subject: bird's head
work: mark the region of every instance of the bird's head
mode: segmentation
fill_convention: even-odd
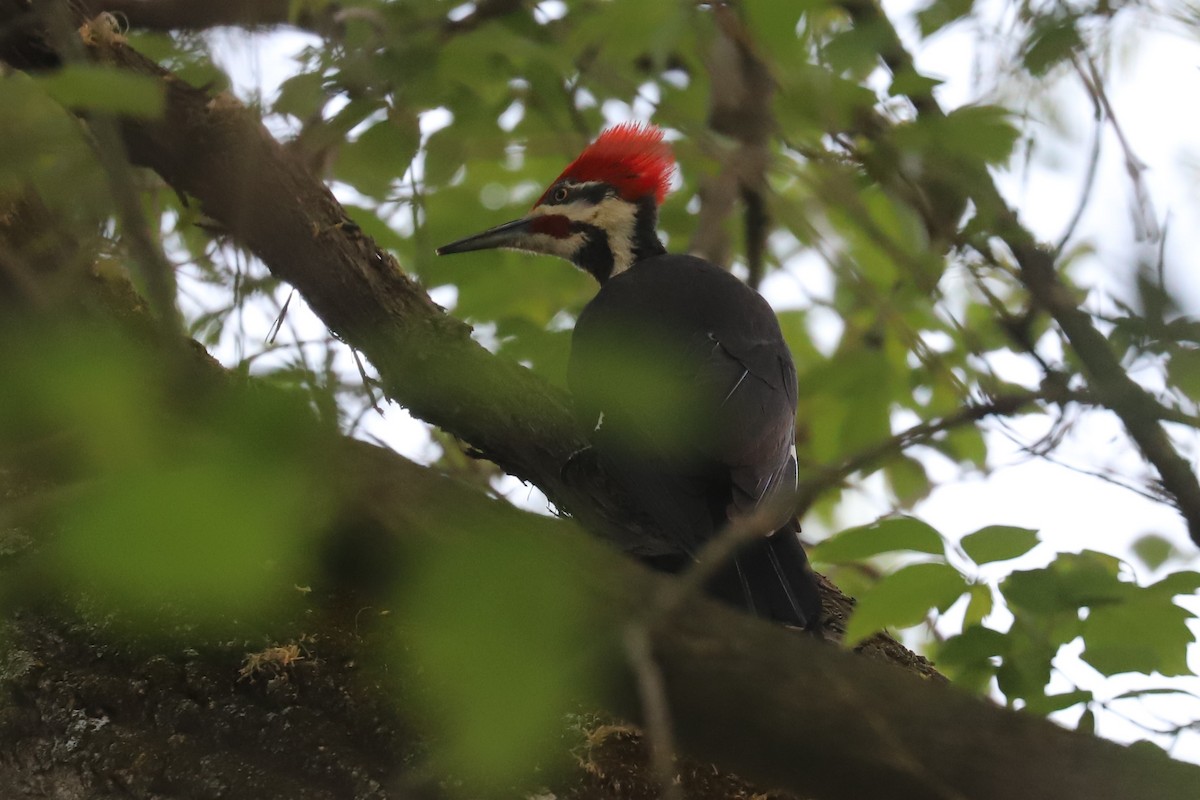
[[[658,206],[666,195],[674,163],[672,152],[659,128],[638,123],[624,123],[606,130],[576,158],[546,190],[526,216],[438,248],[439,255],[495,248],[507,248],[562,257],[589,272],[602,283],[641,259],[664,252],[655,230]]]

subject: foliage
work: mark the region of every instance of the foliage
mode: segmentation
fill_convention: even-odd
[[[1104,706],[1091,691],[1054,684],[1055,658],[1080,641],[1083,661],[1103,675],[1187,676],[1191,613],[1173,601],[1200,588],[1200,577],[1166,538],[1148,534],[1131,547],[1141,572],[1108,552],[1142,531],[1105,531],[1092,551],[1052,554],[1033,531],[996,522],[955,541],[919,519],[919,503],[945,481],[994,469],[998,422],[962,411],[1016,398],[995,415],[1029,418],[1051,433],[1032,450],[1051,458],[1060,433],[1099,407],[1085,363],[1017,276],[1016,254],[1000,242],[997,211],[971,200],[994,174],[1020,172],[1038,125],[1028,107],[1083,74],[1094,97],[1100,90],[1082,64],[1101,60],[1114,17],[1156,13],[1137,4],[1010,4],[1018,46],[995,71],[997,92],[943,114],[929,111],[938,82],[907,63],[891,21],[852,2],[756,0],[731,8],[679,2],[548,2],[491,17],[488,3],[461,5],[359,2],[325,38],[307,38],[276,93],[245,97],[335,189],[362,230],[386,246],[493,350],[562,385],[571,322],[593,291],[585,275],[511,252],[435,261],[433,247],[520,215],[586,140],[616,118],[642,114],[670,130],[681,169],[660,223],[672,249],[682,250],[709,226],[736,244],[709,252],[740,275],[764,275],[765,290],[800,281],[803,298],[779,315],[800,371],[798,450],[802,476],[833,476],[813,498],[810,528],[835,531],[857,512],[844,486],[880,476],[880,497],[898,513],[835,534],[815,547],[814,560],[860,601],[846,636],[854,642],[882,628],[906,628],[956,682],[1039,713]],[[51,573],[141,609],[178,594],[216,620],[235,609],[267,610],[303,567],[303,535],[323,522],[317,443],[296,439],[294,408],[213,405],[194,426],[169,422],[161,372],[106,341],[48,337],[36,354],[6,352],[0,411],[7,446],[18,432],[58,427],[82,432],[75,451],[91,481],[63,510],[66,534],[47,556]],[[287,300],[287,290],[176,193],[139,175],[142,209],[176,267],[188,331],[236,370],[283,388],[342,431],[369,426],[377,391],[337,341]],[[505,590],[483,569],[462,588],[435,558],[403,605],[419,609],[416,639],[434,661],[470,661],[462,642],[507,634],[446,714],[460,723],[457,755],[501,781],[531,754],[470,721],[500,672],[513,690],[496,713],[526,709],[530,734],[508,732],[524,745],[561,708],[570,687],[587,678],[570,659],[575,609],[551,608],[557,587],[518,578],[527,592],[490,607]],[[0,128],[0,201],[12,205],[30,188],[65,224],[89,263],[136,264],[127,234],[114,224],[113,190],[85,126],[67,113],[155,115],[163,102],[154,86],[103,67],[73,65],[52,77],[3,76],[0,103],[12,123]],[[1092,244],[1067,235],[1056,253],[1060,276],[1101,326],[1121,363],[1152,389],[1179,448],[1193,456],[1200,368],[1200,328],[1148,268],[1131,277],[1136,296],[1122,300],[1070,279]],[[193,82],[223,87],[227,40],[215,35],[156,35],[136,29],[128,42]],[[771,222],[762,264],[754,263],[743,219],[706,216],[729,174],[738,199],[759,192]],[[992,12],[963,0],[933,0],[914,17],[923,40],[971,20],[986,29]],[[752,111],[771,117],[763,174],[737,174],[747,147],[758,145]],[[722,123],[716,110],[742,97],[737,82],[772,98],[763,108],[741,107],[740,124]],[[552,635],[516,633],[537,608]],[[528,577],[519,553],[497,554],[493,561]],[[459,454],[447,451],[438,465],[466,473]],[[278,344],[263,341],[277,315],[285,325]],[[1154,492],[1153,480],[1137,472],[1120,477]],[[526,678],[527,660],[537,655],[548,671]],[[168,550],[158,532],[173,529]]]

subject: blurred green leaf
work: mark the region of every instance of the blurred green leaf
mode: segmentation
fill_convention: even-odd
[[[1166,576],[1157,582],[1146,587],[1143,591],[1152,592],[1165,600],[1175,596],[1192,594],[1200,590],[1200,572],[1189,570],[1182,570]]]
[[[1132,545],[1133,552],[1143,564],[1152,570],[1156,570],[1169,560],[1179,554],[1173,543],[1168,539],[1160,535],[1152,533],[1147,533],[1135,540]]]
[[[941,79],[926,76],[910,70],[898,73],[893,78],[889,90],[893,96],[930,96],[936,88],[945,82]]]
[[[1103,674],[1110,675],[1128,672],[1174,676],[1191,674],[1187,663],[1187,648],[1196,641],[1188,626],[1192,614],[1152,592],[1134,592],[1124,602],[1093,607],[1082,626],[1085,647],[1082,658]]]
[[[356,139],[346,143],[339,148],[335,169],[335,176],[367,195],[382,199],[388,197],[391,188],[404,174],[416,153],[420,138],[416,116],[405,118],[403,114],[393,113],[388,119],[377,122]]]
[[[456,773],[481,786],[504,787],[533,770],[558,743],[565,714],[592,691],[597,679],[594,613],[580,596],[578,576],[557,564],[553,547],[502,527],[492,517],[474,521],[481,534],[466,542],[449,531],[438,545],[423,552],[397,604],[412,633],[405,643],[413,650],[402,659],[417,662],[419,679],[430,691],[428,712],[441,734],[435,741],[436,752]]]
[[[68,108],[107,112],[114,114],[153,118],[161,116],[165,102],[164,87],[158,79],[107,66],[84,64],[70,64],[52,74],[35,78],[36,82],[54,99]]]
[[[858,79],[863,79],[877,68],[879,53],[887,47],[891,34],[890,27],[886,24],[868,22],[864,20],[829,37],[821,52],[826,62],[835,73],[848,74]]]
[[[70,219],[87,218],[107,211],[111,205],[107,182],[77,121],[30,79],[22,75],[13,75],[0,80],[0,106],[4,111],[6,123],[0,127],[0,195],[21,193],[30,184],[37,187],[40,200],[50,208]],[[95,225],[95,219],[86,219],[89,225]]]
[[[961,633],[949,637],[936,646],[936,662],[939,668],[951,677],[956,684],[967,686],[977,691],[984,691],[995,672],[994,660],[1005,655],[1011,643],[1005,634],[979,625],[967,625]]]
[[[72,447],[54,469],[78,481],[59,506],[62,530],[43,557],[53,579],[111,605],[134,623],[147,623],[168,608],[183,614],[194,624],[217,625],[269,613],[279,602],[291,599],[290,587],[300,579],[312,541],[329,509],[315,454],[322,451],[306,404],[281,394],[209,394],[200,408],[178,396],[185,388],[170,381],[180,377],[156,358],[101,330],[82,329],[71,332],[46,332],[30,341],[7,339],[3,358],[11,380],[0,393],[0,441],[52,431],[72,431]]]
[[[307,120],[323,108],[327,99],[326,80],[324,75],[319,72],[300,72],[284,80],[280,85],[279,92],[271,110],[276,113],[290,115],[302,121]]]
[[[446,184],[463,168],[466,161],[467,148],[461,137],[463,133],[458,126],[449,126],[430,136],[425,146],[424,177],[427,183],[434,186]]]
[[[960,426],[948,432],[943,440],[934,443],[934,447],[940,451],[945,453],[959,463],[967,463],[977,468],[986,467],[988,450],[985,437],[978,427],[973,427]]]
[[[1192,400],[1200,400],[1200,348],[1191,348],[1178,347],[1172,349],[1167,365],[1167,374],[1171,382]]]
[[[1055,66],[1066,60],[1073,50],[1082,44],[1078,27],[1078,20],[1075,16],[1064,13],[1037,17],[1030,28],[1030,32],[1023,46],[1023,59],[1025,67],[1035,76],[1043,76]]]
[[[818,544],[810,553],[814,561],[829,563],[843,563],[861,561],[883,553],[905,551],[944,555],[944,543],[940,534],[926,523],[911,517],[901,516],[882,519],[868,525],[848,529]]]
[[[963,623],[964,629],[974,625],[979,625],[992,611],[994,607],[994,597],[991,588],[984,584],[972,584],[969,593],[969,600]]]
[[[917,19],[922,36],[927,37],[948,25],[970,14],[974,5],[974,0],[935,0],[917,13]]]
[[[932,608],[943,612],[969,588],[962,576],[953,568],[943,563],[920,563],[904,567],[884,577],[875,586],[859,599],[847,628],[845,637],[847,644],[853,644],[878,631],[890,627],[903,628],[922,623]]]
[[[985,564],[1017,558],[1029,552],[1039,543],[1037,531],[1013,526],[994,525],[985,527],[963,537],[960,544],[968,556],[978,564]]]
[[[1046,687],[1051,678],[1053,662],[1061,647],[1079,636],[1080,623],[1076,613],[1061,611],[1043,615],[1035,615],[1016,610],[1013,623],[1006,635],[1006,649],[1002,661],[995,673],[998,687],[1010,702],[1019,699],[1027,700],[1044,696]]]
[[[1093,692],[1085,690],[1075,690],[1067,692],[1030,697],[1026,699],[1026,710],[1032,713],[1045,715],[1060,711],[1082,703],[1090,703],[1094,699]]]
[[[1001,590],[1010,605],[1037,614],[1043,614],[1066,611],[1074,612],[1079,608],[1120,601],[1126,594],[1126,586],[1118,579],[1119,561],[1111,556],[1093,551],[1085,551],[1078,554],[1060,554],[1050,566],[1040,569],[1014,572],[1001,583]]]
[[[923,464],[919,461],[907,456],[901,456],[885,467],[885,473],[899,506],[907,509],[928,495],[933,487]]]

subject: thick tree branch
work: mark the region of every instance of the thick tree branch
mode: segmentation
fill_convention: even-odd
[[[74,4],[82,16],[89,17],[105,12],[120,16],[130,27],[153,31],[202,30],[224,26],[248,27],[294,25],[298,27],[314,29],[328,27],[337,9],[336,4],[310,3],[315,11],[310,11],[301,4],[298,12],[292,0],[186,0],[74,0]]]
[[[1144,796],[1167,800],[1192,797],[1200,770],[1153,753],[1129,749],[1062,729],[1044,720],[999,708],[939,683],[917,679],[701,599],[685,597],[668,626],[654,627],[654,655],[662,675],[676,739],[685,751],[711,759],[766,785],[782,785],[815,797],[855,799],[884,795],[897,800],[938,798],[1056,800],[1071,796],[1102,800]],[[566,571],[601,613],[593,634],[617,653],[612,663],[621,663],[622,635],[630,621],[655,613],[655,598],[670,593],[669,581],[580,536],[565,548],[561,522],[536,518],[494,503],[486,515],[522,515],[526,522],[496,529],[521,529],[544,541],[547,567]],[[400,518],[405,502],[386,487],[413,484],[414,469],[389,453],[364,445],[352,445],[357,452],[339,474],[381,503],[384,519]],[[633,718],[639,715],[636,679],[631,673],[608,702],[610,708]],[[452,500],[461,509],[486,501],[464,497]],[[492,536],[492,530],[463,534]]]

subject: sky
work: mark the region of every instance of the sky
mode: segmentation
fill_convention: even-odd
[[[1165,571],[1200,565],[1180,517],[1167,506],[1076,470],[1105,468],[1136,477],[1146,472],[1114,415],[1094,412],[1074,426],[1055,456],[1062,464],[1029,457],[1021,448],[1044,434],[1045,420],[1024,419],[993,426],[988,438],[993,469],[963,478],[957,467],[932,455],[921,456],[938,488],[912,512],[954,541],[987,524],[1015,525],[1039,530],[1043,543],[1025,558],[985,569],[979,578],[995,583],[1011,570],[1043,566],[1057,553],[1096,549],[1125,558],[1139,582],[1155,581],[1165,572],[1147,573],[1130,557],[1129,544],[1148,531],[1167,537],[1188,560],[1167,563]],[[1200,102],[1200,41],[1130,12],[1114,25],[1114,58],[1102,65],[1108,76],[1109,99],[1127,144],[1143,165],[1141,214],[1165,227],[1164,264],[1165,283],[1184,311],[1200,317],[1200,270],[1193,269],[1188,256],[1200,251]],[[1078,143],[1088,141],[1095,122],[1091,102],[1077,77],[1065,72],[1046,96],[1029,104],[1032,153],[1028,167],[996,174],[998,183],[1026,226],[1046,241],[1057,241],[1066,228],[1083,189],[1090,153]],[[1139,238],[1133,222],[1139,208],[1123,149],[1112,125],[1105,125],[1094,188],[1072,242],[1090,244],[1095,254],[1080,260],[1072,274],[1079,284],[1098,287],[1089,301],[1095,309],[1105,294],[1130,299],[1134,265],[1157,257],[1160,241]],[[936,95],[947,109],[974,102],[1005,101],[985,77],[1009,43],[1005,37],[960,24],[919,43],[911,15],[922,0],[885,0],[884,7],[908,38],[921,72],[944,80]],[[240,95],[272,96],[279,83],[293,72],[290,55],[312,40],[295,32],[252,37],[235,32],[220,37],[219,53]],[[1148,737],[1143,725],[1159,729],[1200,719],[1200,700],[1174,697],[1137,703],[1115,701],[1115,712],[1097,714],[1097,733],[1121,742]],[[423,425],[395,405],[365,420],[364,432],[410,457],[427,462],[436,452]],[[1103,700],[1134,688],[1167,685],[1162,679],[1101,676],[1078,658],[1079,642],[1060,653],[1053,686],[1064,692],[1075,687],[1094,689]],[[765,281],[762,293],[779,309],[802,307],[821,294],[821,276],[810,264],[798,263]],[[838,521],[840,527],[868,522],[893,510],[879,478],[874,476],[852,491]],[[538,491],[510,478],[496,488],[518,504],[544,511],[546,503]],[[318,340],[323,327],[301,303],[293,301],[288,322]],[[271,309],[248,309],[243,323],[251,337],[265,337],[275,315]],[[1173,742],[1172,755],[1200,763],[1200,731],[1189,731]],[[993,29],[1004,31],[1003,4],[979,4],[976,9],[994,9]],[[1200,697],[1200,677],[1170,682]],[[1200,647],[1192,645],[1189,659],[1193,671],[1200,671]],[[1080,708],[1057,715],[1063,724],[1073,725]],[[1181,603],[1200,614],[1200,601],[1193,597]],[[1002,611],[988,623],[1001,628],[1007,624]],[[1001,370],[1026,370],[1015,358]],[[355,375],[355,366],[344,353],[343,369]],[[224,361],[236,360],[241,353],[217,353]],[[819,536],[833,531],[805,527]],[[1200,452],[1194,432],[1190,450]],[[1166,737],[1150,737],[1170,746]]]

